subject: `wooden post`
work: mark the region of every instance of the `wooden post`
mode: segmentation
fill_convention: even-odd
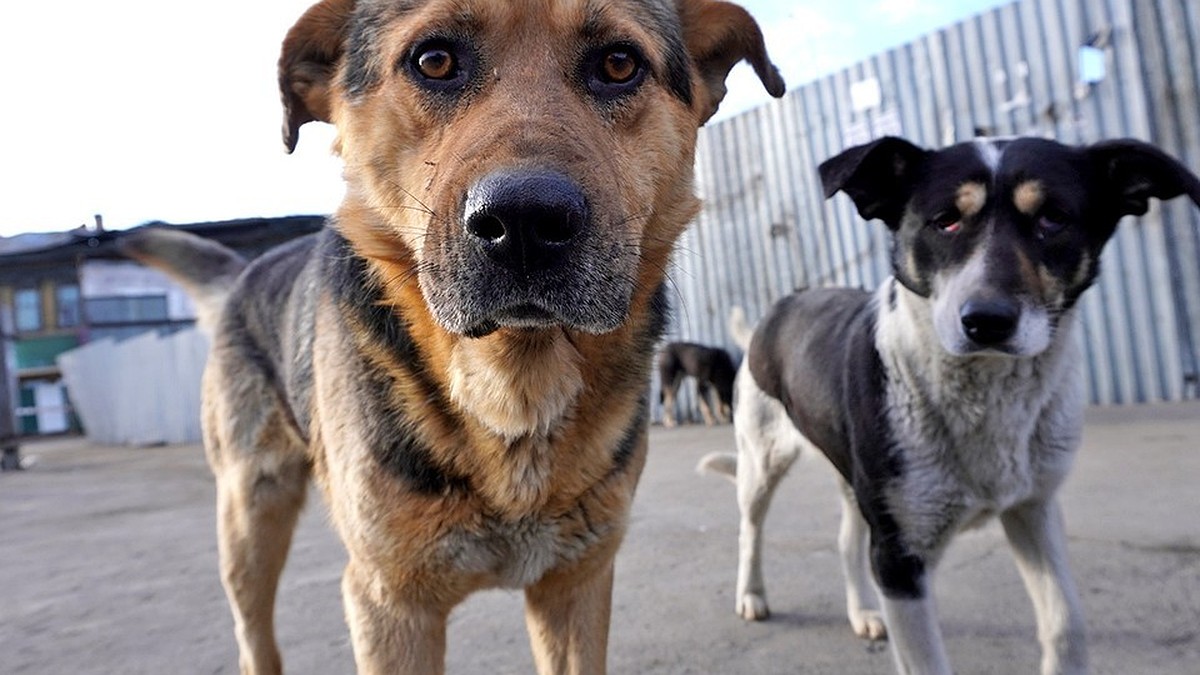
[[[0,311],[0,453],[0,470],[17,470],[21,468],[20,451],[16,438],[15,413],[13,394],[12,365],[10,356],[12,352],[10,337],[9,312]]]

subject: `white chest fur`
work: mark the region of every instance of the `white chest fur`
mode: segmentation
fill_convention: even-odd
[[[888,507],[909,536],[908,546],[932,554],[940,550],[958,530],[1030,498],[1052,494],[1065,476],[1080,436],[1083,392],[1074,322],[1069,315],[1061,318],[1056,337],[1048,349],[1035,357],[1013,357],[1000,355],[952,356],[941,348],[931,326],[929,304],[922,299],[901,290],[894,309],[881,311],[875,341],[888,375],[887,416],[901,459],[900,475],[886,487]]]

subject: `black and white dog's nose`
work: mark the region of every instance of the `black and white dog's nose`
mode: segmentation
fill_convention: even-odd
[[[1011,299],[988,299],[984,300],[969,300],[961,307],[960,318],[965,336],[980,346],[995,346],[1003,344],[1015,334],[1020,317],[1020,305]]]
[[[568,177],[551,170],[522,170],[494,173],[486,176],[468,190],[464,206],[463,222],[467,233],[494,263],[514,271],[528,273],[544,270],[554,266],[561,259],[565,249],[582,230],[588,218],[588,207],[581,188]]]

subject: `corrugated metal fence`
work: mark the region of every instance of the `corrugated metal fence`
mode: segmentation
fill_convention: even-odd
[[[120,342],[107,338],[93,342],[60,355],[58,361],[75,409],[90,440],[101,444],[142,446],[169,443],[194,443],[200,441],[200,382],[208,350],[208,339],[195,328],[163,336],[152,331]]]
[[[781,100],[702,129],[696,175],[705,206],[696,224],[683,237],[672,275],[676,315],[670,338],[733,347],[725,326],[730,307],[740,303],[754,320],[775,300],[799,286],[876,286],[888,273],[886,227],[859,219],[847,197],[823,200],[815,166],[845,148],[882,135],[901,135],[930,148],[965,140],[977,135],[1040,135],[1075,144],[1126,136],[1151,141],[1200,170],[1200,2],[1189,0],[1021,0],[962,22],[790,92]],[[1091,401],[1104,404],[1180,399],[1194,392],[1200,334],[1200,215],[1184,198],[1168,205],[1157,204],[1138,223],[1124,222],[1103,257],[1101,280],[1083,301],[1084,336]],[[1106,72],[1097,83],[1081,84],[1080,60],[1096,56]]]

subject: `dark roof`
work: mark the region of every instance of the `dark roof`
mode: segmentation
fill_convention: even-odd
[[[65,232],[37,233],[25,233],[10,237],[0,237],[0,257],[12,255],[19,255],[58,247],[73,242],[76,234],[85,229],[81,227],[76,230]]]
[[[97,230],[81,227],[67,232],[47,233],[30,233],[0,239],[0,269],[7,272],[21,268],[68,264],[73,264],[81,258],[117,259],[123,257],[116,251],[115,241],[133,230]],[[144,224],[138,227],[169,227],[181,229],[212,239],[252,257],[284,241],[319,230],[327,218],[320,214],[267,218],[250,218],[208,222],[173,224],[158,221]]]

